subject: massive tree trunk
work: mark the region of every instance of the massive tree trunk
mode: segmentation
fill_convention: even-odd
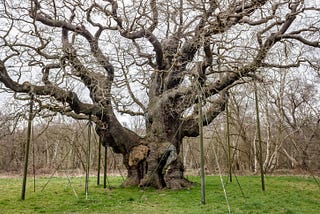
[[[139,137],[134,133],[122,127],[114,117],[113,119],[112,126],[108,127],[109,122],[105,124],[104,128],[98,125],[96,131],[102,139],[102,145],[112,147],[114,151],[123,155],[123,162],[128,171],[127,178],[124,183],[125,186],[130,186],[134,185],[143,186],[152,186],[158,188],[162,188],[166,187],[174,189],[178,189],[190,186],[191,183],[184,178],[184,168],[179,155],[182,138],[181,132],[183,125],[179,115],[171,115],[168,108],[160,105],[161,107],[150,106],[150,112],[147,127],[147,133],[145,137]]]

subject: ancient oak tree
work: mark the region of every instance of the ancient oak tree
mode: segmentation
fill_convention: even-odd
[[[1,1],[0,28],[0,86],[13,94],[34,94],[37,110],[56,112],[78,119],[87,119],[91,117],[96,126],[96,132],[101,138],[104,146],[111,146],[115,152],[123,154],[123,162],[129,172],[123,185],[133,185],[175,188],[181,188],[191,185],[184,177],[184,168],[179,156],[181,143],[184,137],[199,135],[197,102],[203,99],[203,126],[209,125],[223,110],[228,99],[228,90],[238,84],[258,78],[268,70],[304,66],[317,66],[317,59],[309,54],[320,47],[319,40],[319,4],[314,1],[292,0],[176,0],[172,1],[156,0],[58,0],[48,1],[42,0],[14,1]],[[130,116],[139,116],[145,119],[145,135],[141,136],[122,125],[117,117],[118,112]],[[286,60],[281,57],[274,57],[274,53],[282,53]]]

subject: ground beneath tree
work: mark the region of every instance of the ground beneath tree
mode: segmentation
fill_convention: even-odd
[[[320,177],[320,169],[318,170],[307,171],[302,169],[279,169],[271,173],[266,174],[266,176],[313,176]],[[75,177],[85,177],[85,172],[81,170],[77,169],[75,170],[59,170],[55,172],[47,170],[46,171],[42,170],[36,171],[36,177],[48,177],[52,176],[59,177],[68,177],[66,176]],[[23,172],[11,171],[11,172],[0,170],[0,178],[18,178],[23,176]],[[126,170],[124,169],[120,173],[119,170],[113,171],[108,171],[107,176],[120,176],[126,179]],[[191,176],[200,176],[200,170],[194,169],[188,169],[184,172],[186,177]],[[254,173],[246,171],[238,171],[233,174],[237,176],[251,176],[255,175],[260,176],[259,171],[258,173]],[[212,173],[206,172],[206,176],[217,176],[220,174],[217,172]],[[97,177],[97,171],[90,171],[90,177]],[[28,172],[28,177],[33,177],[33,171]],[[101,169],[100,176],[103,176],[103,172]],[[227,176],[226,172],[223,176]]]

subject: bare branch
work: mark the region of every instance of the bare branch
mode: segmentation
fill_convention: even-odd
[[[210,101],[209,106],[204,112],[203,125],[206,126],[210,124],[220,113],[224,111],[226,103],[227,103],[228,99],[226,95],[226,92],[221,92],[218,99],[214,100],[215,101]],[[192,115],[184,119],[182,119],[183,123],[182,122],[181,133],[182,137],[195,137],[199,135],[198,115],[196,111],[195,114]]]
[[[47,95],[55,97],[56,100],[61,102],[68,103],[70,107],[74,110],[74,112],[78,114],[81,113],[89,115],[90,114],[94,114],[101,113],[100,107],[90,104],[82,103],[79,99],[76,93],[69,91],[65,91],[55,86],[51,85],[43,86],[39,86],[33,85],[28,82],[24,82],[23,84],[19,84],[19,83],[12,80],[8,74],[5,66],[3,62],[4,61],[0,61],[0,82],[4,83],[5,86],[16,92],[25,93],[33,93],[37,95]]]
[[[320,41],[310,41],[306,39],[301,36],[292,34],[284,34],[282,37],[282,38],[293,39],[303,43],[306,45],[317,48],[320,48]]]

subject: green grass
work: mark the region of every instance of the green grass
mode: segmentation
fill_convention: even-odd
[[[25,201],[20,200],[22,178],[4,178],[0,179],[0,213],[111,213],[149,213],[153,214],[164,213],[184,214],[191,213],[228,213],[228,209],[219,177],[215,176],[208,176],[206,179],[206,204],[202,206],[201,202],[200,185],[196,183],[191,189],[178,191],[168,190],[157,190],[150,188],[143,189],[135,188],[123,188],[119,187],[122,181],[121,177],[109,177],[109,179],[112,189],[104,189],[103,186],[96,186],[96,178],[90,178],[89,195],[87,201],[84,192],[84,178],[71,178],[72,188],[70,185],[67,178],[52,178],[43,191],[41,190],[48,180],[48,178],[40,178],[36,179],[36,192],[33,191],[33,182],[32,178],[28,178],[26,197]],[[232,213],[319,213],[320,207],[320,188],[313,178],[283,176],[277,177],[266,177],[266,191],[262,192],[260,186],[260,178],[253,176],[242,176],[238,178],[241,189],[235,179],[232,183],[228,182],[226,176],[224,179],[226,192]],[[196,182],[200,182],[200,177],[189,177],[189,179]]]

